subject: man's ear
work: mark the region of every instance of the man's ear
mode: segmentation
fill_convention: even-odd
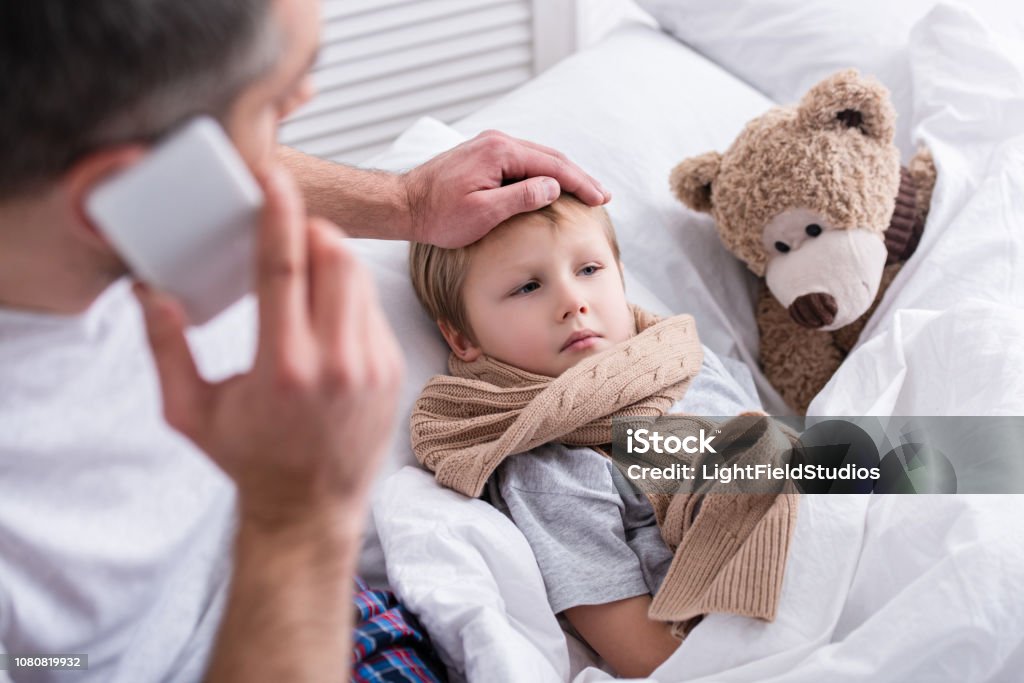
[[[694,210],[710,214],[713,205],[712,196],[712,185],[718,174],[721,166],[722,156],[719,152],[708,152],[699,156],[686,159],[674,167],[670,175],[670,186],[677,198],[687,206]]]
[[[452,351],[459,359],[465,362],[472,362],[479,358],[482,354],[482,350],[472,342],[468,335],[455,329],[448,321],[438,320],[437,324],[441,332]]]
[[[895,132],[895,122],[896,114],[885,86],[874,78],[862,76],[854,69],[848,69],[830,76],[814,86],[805,94],[798,107],[798,123],[805,127],[815,129],[829,129],[856,128],[865,135],[885,143],[892,142]]]
[[[93,152],[77,160],[62,176],[61,183],[70,205],[70,210],[86,236],[91,239],[107,242],[86,212],[85,203],[92,191],[98,187],[102,181],[127,169],[139,161],[146,154],[146,148],[140,145],[126,145]]]

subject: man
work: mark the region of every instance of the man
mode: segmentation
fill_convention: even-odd
[[[308,72],[316,51],[319,19],[316,0],[43,0],[0,3],[0,139],[5,153],[0,163],[0,654],[88,654],[89,671],[0,671],[0,679],[127,681],[344,680],[352,659],[352,579],[370,485],[391,429],[402,371],[400,352],[374,294],[371,277],[342,244],[340,226],[351,235],[411,239],[449,246],[469,244],[510,215],[544,206],[564,189],[595,205],[609,198],[599,185],[554,150],[488,132],[402,176],[345,168],[275,146],[277,123],[310,96]],[[267,200],[259,226],[256,272],[258,327],[254,350],[239,341],[251,322],[243,305],[186,342],[182,309],[165,295],[137,284],[131,298],[124,263],[84,215],[83,202],[98,182],[137,161],[157,139],[200,112],[217,117],[260,182]],[[503,179],[527,179],[502,187]]]

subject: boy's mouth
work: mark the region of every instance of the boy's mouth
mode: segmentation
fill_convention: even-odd
[[[560,352],[571,350],[580,350],[590,348],[597,343],[597,340],[601,338],[599,334],[587,329],[577,331],[570,335],[561,348]]]

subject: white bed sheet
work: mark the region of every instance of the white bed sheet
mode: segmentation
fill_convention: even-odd
[[[721,613],[705,617],[651,681],[1016,680],[1024,667],[1024,605],[1016,595],[1024,578],[1024,527],[1019,496],[803,497],[777,619],[772,624]],[[1007,55],[968,10],[940,5],[913,30],[910,49],[918,133],[935,152],[940,178],[926,232],[917,254],[900,275],[850,358],[810,407],[817,414],[1024,414],[1024,211],[1018,189],[1024,186],[1024,78],[1021,55]],[[494,126],[565,149],[610,185],[627,267],[673,310],[701,310],[704,341],[721,353],[746,360],[754,347],[752,318],[740,309],[752,304],[744,278],[716,253],[710,226],[670,202],[665,179],[669,166],[689,154],[725,146],[743,122],[761,111],[757,99],[658,34],[638,28],[619,33],[592,51],[576,57],[457,127],[466,134]],[[374,506],[394,588],[424,620],[453,670],[474,680],[606,680],[607,672],[579,666],[546,605],[538,570],[521,536],[496,510],[438,489],[427,474],[410,468],[399,471],[381,487]],[[700,113],[671,110],[689,96],[692,106],[732,97],[737,105],[730,116],[709,103]],[[702,284],[676,283],[678,269],[697,272]],[[665,90],[635,97],[637,82]],[[665,130],[675,114],[687,130]],[[669,74],[682,68],[675,91]]]

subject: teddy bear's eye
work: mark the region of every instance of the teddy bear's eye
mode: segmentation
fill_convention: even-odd
[[[806,234],[812,237],[817,237],[822,233],[822,229],[820,225],[816,224],[811,224],[806,226],[805,230]]]
[[[786,253],[790,251],[790,246],[785,243],[781,241],[777,241],[774,245],[777,251],[781,253]]]

